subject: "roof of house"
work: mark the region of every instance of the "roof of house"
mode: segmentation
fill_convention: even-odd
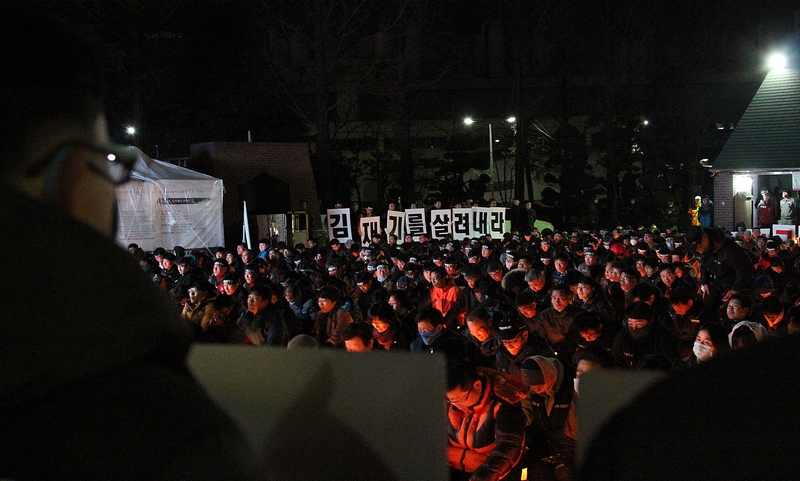
[[[713,164],[713,170],[732,171],[757,171],[800,170],[800,71],[793,69],[784,69],[780,71],[771,71],[765,78],[727,142]]]

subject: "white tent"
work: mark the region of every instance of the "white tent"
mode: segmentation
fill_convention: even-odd
[[[134,242],[147,252],[159,247],[170,249],[177,245],[190,249],[210,248],[224,245],[223,210],[223,180],[164,162],[153,160],[149,165],[140,156],[134,167],[131,181],[117,188],[119,223],[117,242],[124,247]]]

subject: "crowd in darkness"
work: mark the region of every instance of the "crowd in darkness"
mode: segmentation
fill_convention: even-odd
[[[186,361],[193,335],[201,342],[352,351],[412,351],[433,360],[447,359],[447,456],[452,480],[573,479],[579,380],[586,371],[612,369],[672,371],[618,413],[589,446],[582,479],[794,479],[798,470],[797,380],[800,376],[798,249],[793,243],[742,228],[736,234],[699,223],[686,230],[536,231],[534,212],[516,202],[509,209],[512,231],[501,238],[407,239],[372,237],[369,243],[330,242],[289,246],[263,240],[256,251],[245,248],[188,251],[177,246],[148,253],[131,244],[130,255],[114,245],[118,208],[115,189],[129,180],[134,164],[146,158],[137,149],[111,143],[102,104],[110,61],[99,54],[98,45],[47,15],[35,2],[4,1],[1,18],[0,118],[1,246],[5,252],[91,252],[91,256],[64,255],[3,277],[2,291],[15,305],[0,314],[3,336],[0,384],[0,479],[219,479],[242,480],[283,479],[275,456],[255,455],[242,432],[193,377]],[[766,196],[758,208],[760,225],[797,219]],[[317,465],[328,467],[320,452],[306,449]],[[89,296],[75,273],[93,283]],[[354,462],[348,474],[364,474],[364,466]],[[357,457],[360,450],[349,445],[336,447]]]
[[[448,456],[452,479],[496,480],[524,467],[543,479],[573,479],[576,432],[575,410],[579,377],[589,370],[606,369],[677,371],[772,337],[800,332],[800,279],[797,262],[800,252],[793,243],[743,228],[736,232],[693,226],[684,231],[651,229],[565,232],[533,229],[524,224],[501,239],[480,238],[399,240],[376,234],[369,243],[329,241],[325,247],[312,240],[293,246],[261,239],[257,252],[240,243],[234,250],[188,251],[180,247],[146,254],[134,244],[128,248],[153,281],[169,292],[199,341],[299,348],[333,348],[354,352],[406,350],[423,353],[442,353],[448,362]]]

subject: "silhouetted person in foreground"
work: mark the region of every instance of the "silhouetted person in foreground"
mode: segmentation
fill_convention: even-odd
[[[117,209],[115,187],[127,181],[138,151],[109,142],[101,99],[103,66],[84,41],[60,25],[6,1],[1,8],[0,95],[0,206],[0,248],[5,252],[81,252],[91,256],[59,255],[58,260],[2,278],[0,289],[5,299],[13,299],[24,309],[4,309],[0,317],[0,353],[0,479],[65,479],[166,480],[255,479],[258,472],[248,446],[230,419],[211,401],[186,368],[186,356],[192,339],[188,326],[168,296],[145,275],[130,254],[114,243]],[[87,302],[86,281],[91,282],[91,302]]]

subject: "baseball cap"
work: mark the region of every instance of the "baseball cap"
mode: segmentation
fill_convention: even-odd
[[[510,340],[515,338],[522,332],[527,329],[526,324],[517,316],[514,315],[510,316],[504,316],[502,320],[498,323],[498,337],[502,340]]]

